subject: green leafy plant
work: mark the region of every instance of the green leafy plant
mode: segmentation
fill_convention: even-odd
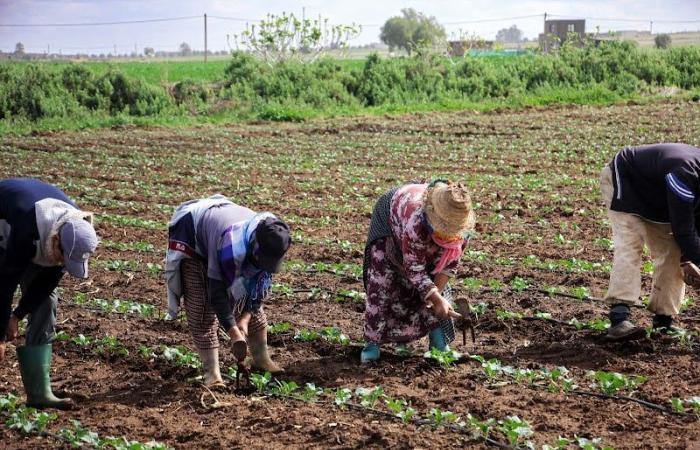
[[[59,417],[56,413],[39,412],[33,408],[21,407],[15,409],[10,415],[5,424],[11,429],[18,429],[22,434],[39,433],[45,430],[48,424]]]
[[[424,355],[425,358],[435,360],[440,366],[444,368],[448,368],[461,358],[462,355],[458,352],[449,348],[443,351],[433,347],[427,352]]]
[[[291,324],[288,322],[280,322],[278,323],[274,323],[269,325],[268,328],[268,333],[273,335],[283,333],[289,331],[291,328]]]
[[[633,392],[637,387],[646,381],[646,377],[642,376],[637,376],[629,377],[620,373],[615,372],[597,371],[588,371],[587,376],[595,381],[602,393],[609,395],[616,395],[618,392],[623,391]]]
[[[500,422],[499,430],[505,435],[509,443],[513,447],[518,447],[525,439],[534,435],[534,432],[528,422],[515,415],[508,417]]]
[[[360,400],[361,405],[367,407],[373,407],[380,399],[384,397],[384,392],[382,386],[376,386],[373,388],[363,388],[361,387],[356,389],[355,394]]]
[[[188,350],[187,348],[180,346],[171,347],[163,345],[161,348],[163,358],[174,363],[179,366],[193,368],[201,368],[202,364],[197,354]]]
[[[322,396],[324,392],[324,389],[315,385],[314,383],[306,383],[303,392],[301,393],[301,397],[304,401],[309,402],[315,402],[318,398]]]
[[[351,399],[352,395],[352,391],[347,388],[338,388],[335,392],[334,401],[335,405],[339,406],[343,406]]]
[[[299,340],[305,342],[311,342],[317,340],[321,336],[316,332],[303,328],[298,330],[293,339]]]
[[[321,330],[320,335],[328,341],[332,343],[336,343],[342,345],[348,345],[351,343],[350,339],[337,328],[333,327],[326,327]]]
[[[271,372],[265,372],[265,374],[261,374],[255,373],[251,374],[250,381],[256,389],[260,392],[264,391],[271,380]]]
[[[460,418],[454,413],[450,411],[446,410],[442,410],[439,408],[432,408],[429,412],[428,417],[434,426],[437,427],[449,423],[456,423]]]

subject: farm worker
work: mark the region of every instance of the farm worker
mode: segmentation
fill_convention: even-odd
[[[632,324],[630,306],[640,305],[641,280],[640,269],[644,244],[648,247],[653,263],[652,287],[648,308],[653,314],[653,330],[664,333],[672,331],[673,316],[677,314],[685,291],[684,277],[689,284],[700,285],[700,271],[696,270],[700,262],[700,241],[696,220],[700,198],[700,149],[688,145],[667,143],[624,148],[601,171],[601,189],[613,233],[614,257],[606,299],[611,308],[609,314],[611,325],[606,336],[612,340],[635,340],[645,336],[645,330]]]
[[[58,188],[38,180],[26,178],[0,180],[0,360],[4,359],[7,342],[18,338],[18,324],[24,317],[28,317],[25,345],[17,348],[20,372],[27,397],[27,405],[36,408],[69,408],[73,405],[70,399],[58,398],[52,393],[50,382],[50,371],[58,295],[56,289],[65,271],[78,278],[88,278],[88,259],[96,250],[98,239],[92,224],[92,214],[81,210]],[[13,296],[18,285],[22,294],[17,307],[12,311]]]
[[[203,365],[205,386],[223,386],[219,365],[217,330],[220,324],[231,338],[234,356],[240,363],[245,359],[249,345],[255,368],[277,374],[283,370],[270,359],[267,346],[267,319],[262,304],[271,287],[272,275],[280,270],[283,258],[291,243],[289,229],[286,223],[269,212],[257,213],[245,207],[235,204],[220,194],[209,198],[185,202],[178,207],[169,224],[169,240],[165,268],[168,290],[168,319],[173,321],[177,316],[181,297],[184,297],[184,306],[190,330]]]
[[[361,353],[361,363],[378,360],[380,355],[379,345],[388,342],[403,343],[415,340],[429,334],[430,347],[445,351],[455,336],[451,317],[458,317],[451,304],[448,283],[468,242],[468,235],[475,227],[475,218],[469,193],[463,185],[443,180],[436,180],[429,184],[407,184],[389,191],[381,196],[374,207],[365,248],[363,275],[366,293],[365,325],[364,330],[366,345]]]

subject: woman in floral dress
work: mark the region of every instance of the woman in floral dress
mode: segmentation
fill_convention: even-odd
[[[375,205],[365,250],[364,279],[366,292],[365,331],[366,345],[361,354],[361,362],[379,360],[379,345],[387,342],[404,343],[416,340],[429,333],[431,347],[445,351],[452,336],[447,336],[441,324],[447,321],[451,325],[451,317],[459,317],[443,294],[449,280],[452,276],[467,242],[466,236],[474,229],[475,219],[469,194],[464,186],[443,180],[437,180],[430,184],[407,184],[384,194]]]

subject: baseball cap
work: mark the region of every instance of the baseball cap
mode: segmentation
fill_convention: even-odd
[[[258,250],[255,256],[256,264],[259,268],[267,271],[273,273],[279,272],[282,264],[282,260],[291,243],[291,239],[289,233],[289,228],[285,222],[278,218],[274,217],[268,217],[260,222],[257,227],[255,232],[256,240],[258,244]]]
[[[69,219],[61,228],[59,232],[61,248],[63,253],[65,267],[68,273],[78,278],[87,278],[88,274],[88,258],[95,252],[98,241],[96,233],[93,227],[88,221],[81,219]]]

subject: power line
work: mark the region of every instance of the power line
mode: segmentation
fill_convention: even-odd
[[[248,19],[232,17],[218,16],[216,16],[208,15],[208,18],[212,18],[215,19],[232,21],[247,22],[254,22],[257,20],[252,19]]]
[[[168,18],[162,18],[138,20],[126,21],[102,22],[82,23],[54,23],[32,24],[0,24],[0,27],[78,27],[101,26],[115,25],[136,24],[162,22],[179,21],[195,19],[201,19],[202,16],[198,15],[199,16],[188,16]]]
[[[541,14],[535,14],[531,15],[519,16],[499,18],[489,19],[478,19],[462,21],[452,22],[441,22],[442,25],[452,25],[473,24],[493,22],[502,22],[506,21],[527,19],[534,18],[540,18],[544,16]]]

